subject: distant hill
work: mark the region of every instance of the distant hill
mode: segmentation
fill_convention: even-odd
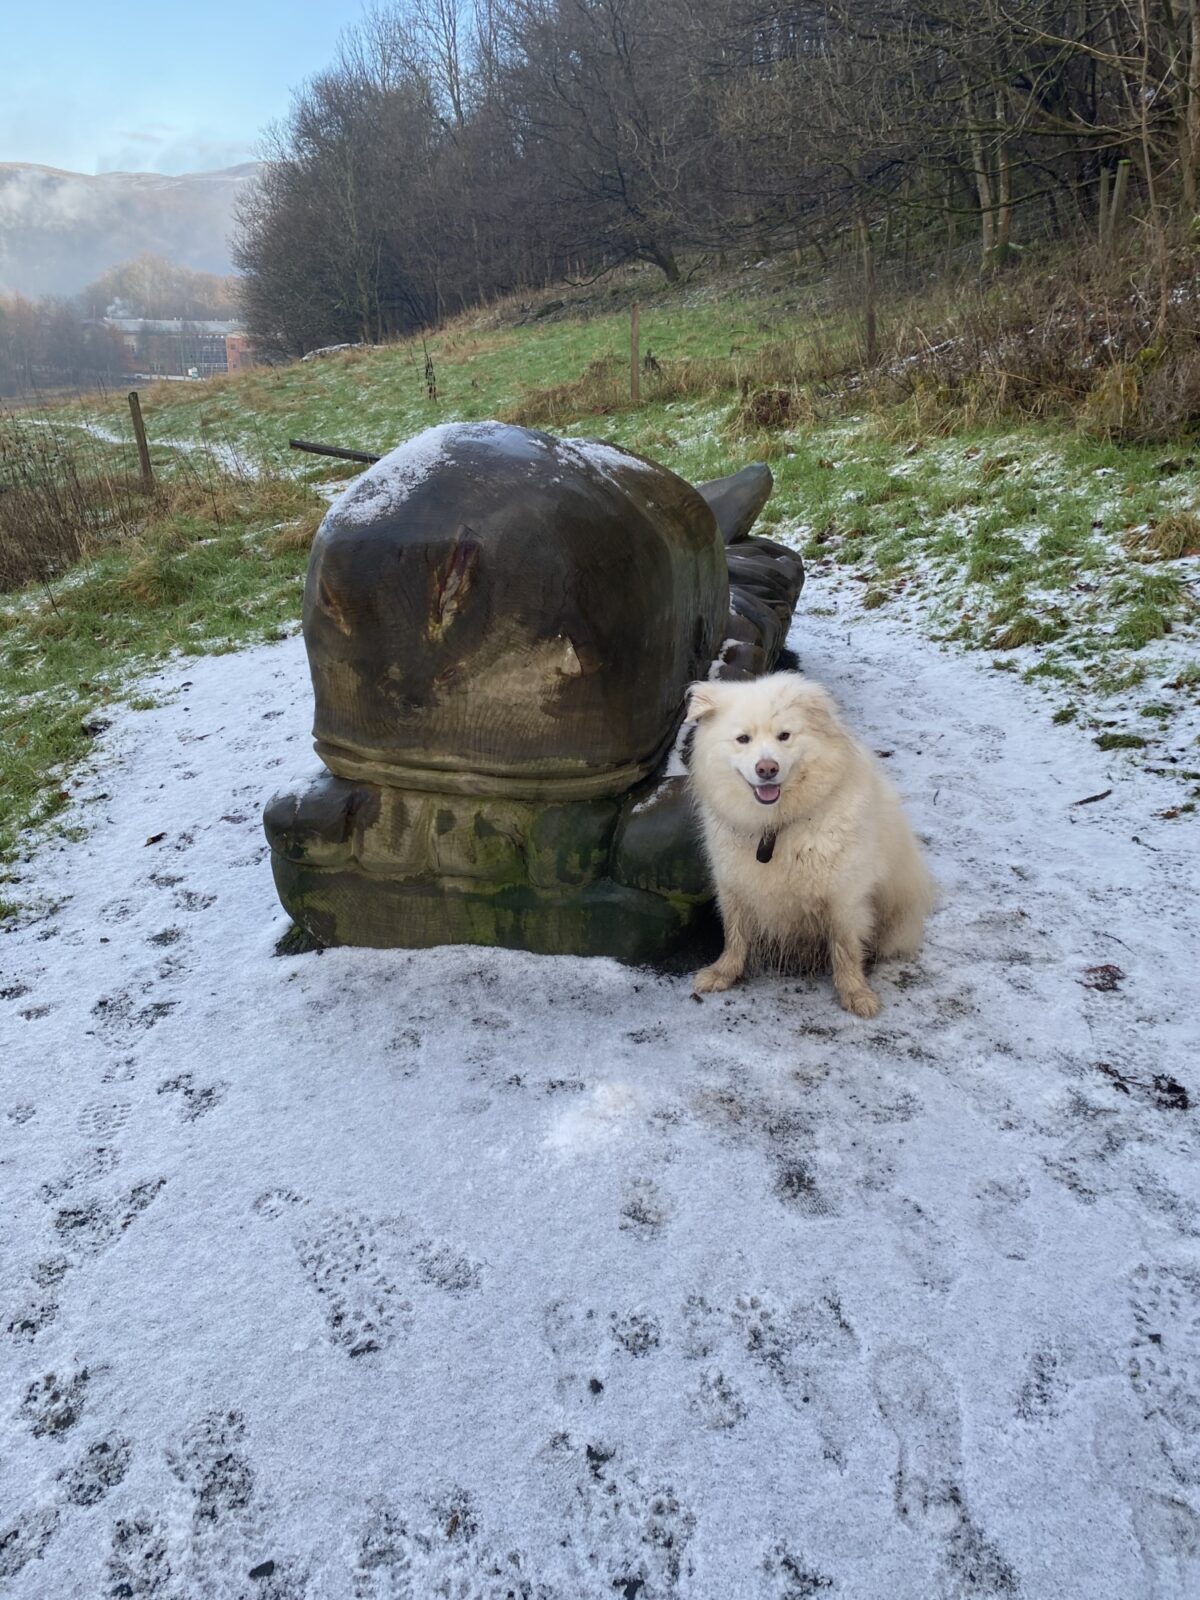
[[[171,176],[149,173],[76,174],[34,164],[0,163],[0,290],[17,291],[33,297],[47,294],[72,295],[119,263],[148,252],[201,271],[227,275],[231,270],[229,241],[234,202],[239,190],[258,173],[259,163],[247,163],[219,171]]]

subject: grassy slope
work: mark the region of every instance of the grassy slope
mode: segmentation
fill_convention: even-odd
[[[69,801],[69,771],[105,723],[104,708],[115,699],[127,697],[140,674],[173,653],[200,655],[283,634],[297,621],[308,547],[322,504],[307,487],[276,478],[243,481],[215,476],[204,491],[169,483],[160,505],[150,507],[138,535],[102,547],[54,584],[30,589],[0,602],[0,869],[20,851],[22,830],[50,823]],[[0,915],[10,906],[0,887]],[[137,709],[152,702],[134,699]]]
[[[1047,715],[1086,722],[1103,745],[1130,745],[1132,758],[1184,777],[1183,806],[1199,777],[1200,671],[1196,665],[1196,557],[1143,562],[1125,544],[1200,499],[1200,477],[1184,447],[1117,447],[1047,425],[933,437],[902,410],[852,417],[823,397],[818,378],[843,330],[755,302],[696,298],[693,303],[643,310],[642,341],[669,373],[709,363],[703,383],[646,387],[648,398],[636,412],[618,403],[629,330],[624,314],[506,326],[493,315],[464,320],[426,340],[338,355],[195,385],[159,385],[143,398],[157,459],[169,476],[173,441],[230,447],[267,470],[261,481],[221,478],[219,505],[163,512],[132,545],[106,550],[48,593],[29,591],[0,606],[0,724],[5,750],[0,855],[11,854],[19,827],[51,817],[65,799],[62,771],[83,750],[98,707],[169,652],[227,649],[296,623],[314,485],[350,471],[287,451],[288,436],[304,437],[380,452],[437,420],[510,415],[616,441],[657,457],[692,479],[716,476],[765,455],[778,479],[764,530],[804,549],[813,573],[808,603],[820,605],[823,584],[857,584],[865,609],[883,606],[942,639],[990,651],[997,669],[1019,672],[1048,691]],[[737,386],[770,373],[757,353],[783,347],[792,366],[813,375],[796,426],[767,432],[747,425]],[[88,420],[127,438],[123,399],[79,402],[57,414],[66,426]],[[426,394],[425,353],[432,358],[439,398]]]

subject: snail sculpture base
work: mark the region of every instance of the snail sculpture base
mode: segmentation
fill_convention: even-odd
[[[654,963],[666,960],[710,920],[712,893],[675,747],[686,683],[698,676],[751,677],[773,668],[805,576],[795,553],[747,534],[771,489],[770,472],[760,465],[698,489],[639,456],[493,424],[434,429],[381,461],[334,505],[315,543],[305,600],[305,633],[316,694],[316,746],[327,767],[310,785],[274,795],[263,814],[278,895],[296,924],[317,944],[412,948],[465,943]]]
[[[686,940],[711,897],[705,866],[695,846],[683,780],[672,779],[623,804],[604,799],[556,804],[413,791],[326,776],[301,792],[274,798],[265,817],[278,895],[296,922],[319,944],[418,947],[469,943],[551,953],[611,956],[632,963],[657,962]]]

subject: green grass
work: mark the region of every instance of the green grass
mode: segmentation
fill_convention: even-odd
[[[532,393],[579,382],[591,366],[616,364],[627,411],[629,325],[626,313],[593,316],[585,321],[546,321],[518,328],[500,326],[485,312],[419,339],[210,380],[201,385],[159,384],[142,396],[151,439],[208,439],[236,447],[255,459],[281,465],[290,459],[286,441],[292,436],[382,453],[424,427],[449,418],[476,420],[498,416],[528,402]],[[796,366],[821,370],[825,345],[845,340],[841,324],[816,324],[809,310],[776,315],[754,301],[730,301],[644,309],[641,320],[641,350],[652,354],[668,376],[691,364],[720,362],[729,375],[728,393],[736,393],[739,376],[753,373],[764,351],[775,351]],[[123,395],[104,401],[84,400],[70,414],[102,423],[123,438],[129,437],[129,418]],[[665,413],[651,400],[638,416],[640,426],[665,432]],[[433,362],[438,399],[429,398],[424,373],[426,352]],[[314,478],[330,478],[329,468],[313,461],[307,469]],[[645,395],[652,398],[656,380],[645,378]]]
[[[1064,629],[1064,624],[1049,617],[1038,617],[1027,611],[1019,611],[996,632],[991,637],[990,647],[1002,650],[1014,650],[1026,646],[1046,643],[1060,636]]]
[[[23,829],[49,825],[68,802],[67,776],[105,723],[105,708],[125,697],[137,678],[175,652],[189,656],[231,649],[281,634],[296,623],[306,561],[305,533],[311,535],[320,504],[309,489],[268,479],[258,483],[223,483],[218,516],[168,515],[146,525],[140,537],[100,549],[65,581],[9,597],[0,604],[0,861],[12,861]],[[127,699],[133,709],[152,709],[158,702],[143,694]]]
[[[1115,643],[1131,650],[1140,650],[1153,641],[1165,637],[1170,627],[1170,621],[1162,608],[1150,602],[1132,604],[1121,615],[1113,636]]]

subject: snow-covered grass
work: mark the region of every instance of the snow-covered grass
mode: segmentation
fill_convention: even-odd
[[[309,766],[310,689],[300,640],[174,664],[136,690],[150,710],[116,707],[74,782],[61,836],[20,868],[24,916],[0,934],[0,1578],[12,1600],[263,1596],[276,1600],[530,1600],[1018,1597],[1028,1600],[1186,1600],[1200,1583],[1200,1287],[1196,1185],[1195,854],[1179,824],[1155,819],[1161,786],[1077,726],[1051,726],[1035,690],[903,622],[894,606],[864,611],[856,584],[818,570],[792,634],[805,671],[830,684],[905,796],[944,890],[921,956],[876,974],[886,1009],[870,1024],[840,1011],[825,980],[758,979],[697,1005],[686,977],[480,949],[287,955],[258,817],[271,790]]]
[[[1115,446],[1051,424],[941,436],[923,433],[904,409],[847,417],[814,387],[796,398],[801,419],[788,428],[750,432],[735,382],[787,345],[816,372],[828,348],[849,340],[845,321],[813,319],[807,308],[779,312],[749,300],[647,307],[641,342],[664,366],[707,363],[733,384],[728,393],[658,398],[650,375],[643,407],[564,417],[562,430],[631,446],[698,481],[768,458],[778,480],[761,529],[805,551],[816,577],[846,585],[865,609],[879,609],[957,647],[986,651],[996,671],[1018,674],[1042,690],[1044,723],[1074,721],[1130,763],[1164,775],[1158,809],[1189,817],[1200,789],[1196,520],[1200,475],[1188,446]],[[382,452],[433,423],[514,413],[565,385],[581,404],[592,389],[574,383],[592,367],[627,359],[628,320],[613,314],[511,326],[491,314],[463,320],[422,340],[150,392],[143,410],[163,468],[202,445],[214,452],[211,480],[247,502],[238,519],[207,528],[193,517],[134,549],[114,548],[66,580],[0,603],[0,730],[7,747],[0,784],[0,861],[23,825],[46,819],[62,801],[61,765],[79,757],[95,712],[130,675],[175,649],[223,648],[298,622],[300,573],[316,495],[355,476],[357,469],[287,451],[292,435]],[[56,423],[87,427],[106,441],[128,436],[128,411],[118,397],[55,411]],[[159,598],[134,614],[114,597],[114,576]],[[220,462],[250,464],[264,477],[220,472]],[[425,353],[432,356],[439,398],[427,395]],[[298,504],[279,508],[293,484]]]
[[[111,708],[147,669],[174,652],[191,655],[227,650],[296,628],[308,549],[323,503],[310,488],[276,476],[232,478],[217,473],[201,483],[176,485],[159,501],[148,501],[137,534],[99,543],[85,559],[61,577],[0,599],[0,908],[13,898],[2,886],[4,862],[11,860],[23,829],[47,824],[66,804],[65,776],[105,725]]]
[[[1200,602],[1200,547],[1175,560],[1155,560],[1150,531],[1192,512],[1197,500],[1197,475],[1153,449],[1108,446],[1061,433],[1029,429],[909,446],[899,462],[888,442],[881,460],[870,427],[846,438],[843,461],[831,463],[831,476],[851,481],[794,530],[817,573],[834,571],[860,587],[864,607],[884,607],[939,638],[990,653],[995,670],[1017,672],[1049,694],[1057,720],[1079,720],[1101,744],[1125,743],[1142,763],[1180,781],[1179,803],[1190,808],[1200,774],[1200,702],[1195,680]]]
[[[1131,761],[1168,778],[1162,805],[1188,815],[1200,789],[1200,548],[1185,541],[1200,500],[1200,476],[1192,457],[1170,457],[1161,446],[1115,446],[1051,426],[979,431],[946,439],[891,438],[888,417],[837,418],[767,435],[740,434],[728,408],[681,404],[659,414],[587,419],[576,426],[659,457],[693,480],[722,474],[756,457],[770,459],[777,486],[762,519],[762,532],[802,550],[814,579],[846,588],[864,610],[882,609],[938,640],[988,654],[995,670],[1017,674],[1044,692],[1043,718],[1078,721],[1101,745],[1123,744]],[[1164,560],[1152,531],[1165,528],[1168,536]]]

